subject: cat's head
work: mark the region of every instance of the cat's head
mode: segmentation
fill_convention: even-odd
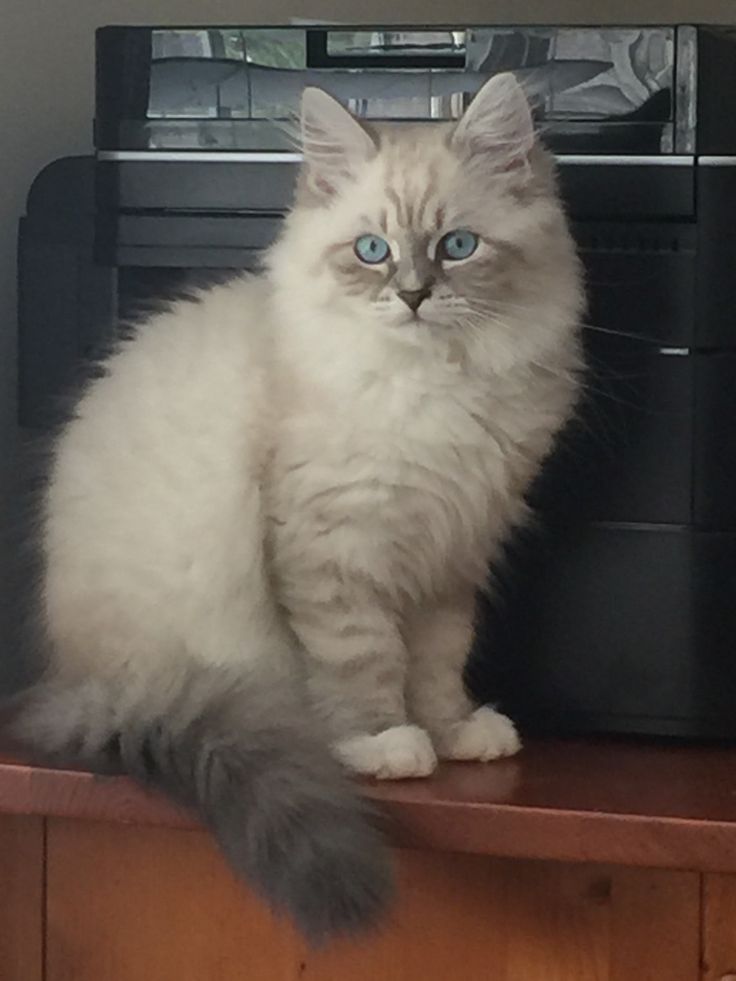
[[[528,102],[520,86],[509,73],[492,77],[480,90],[458,123],[392,124],[371,125],[358,120],[328,94],[316,88],[305,89],[302,102],[301,128],[304,159],[295,204],[283,237],[274,254],[274,271],[293,292],[293,302],[340,313],[407,335],[473,327],[492,318],[507,316],[514,305],[526,303],[562,273],[574,290],[577,269],[566,226],[557,198],[553,167],[547,153],[537,143]]]

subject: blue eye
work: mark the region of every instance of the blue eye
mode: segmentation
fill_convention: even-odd
[[[475,252],[478,244],[478,235],[466,229],[457,229],[449,232],[443,236],[438,245],[437,254],[438,259],[461,260],[467,258]]]
[[[356,239],[354,245],[354,250],[357,257],[367,264],[377,264],[383,262],[390,254],[390,248],[387,242],[382,238],[376,235],[370,234],[364,234]]]

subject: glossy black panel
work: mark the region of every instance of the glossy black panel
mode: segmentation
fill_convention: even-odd
[[[694,504],[694,519],[700,527],[724,530],[736,530],[736,351],[706,353],[697,359],[696,374],[697,393],[694,416],[695,441]]]
[[[581,520],[687,524],[692,518],[692,447],[693,357],[682,354],[661,355],[656,348],[631,340],[621,343],[603,343],[595,336],[587,342],[589,369],[577,418],[562,435],[557,449],[532,492],[532,501],[546,518],[574,517]]]
[[[367,26],[354,28],[298,27],[206,27],[102,28],[97,35],[97,75],[96,146],[107,149],[250,149],[258,141],[262,150],[283,148],[283,129],[273,122],[295,113],[304,85],[321,85],[360,115],[370,118],[451,119],[459,117],[468,101],[490,74],[513,70],[529,92],[539,123],[556,148],[577,152],[669,153],[679,151],[677,90],[684,99],[692,92],[677,75],[682,50],[695,47],[687,29],[668,27],[458,26],[441,28]]]
[[[734,272],[734,258],[736,254],[736,158],[729,163],[722,161],[717,165],[703,165],[698,167],[697,188],[700,228],[698,262],[698,278],[699,282],[696,336],[698,346],[705,348],[736,348],[736,276]]]

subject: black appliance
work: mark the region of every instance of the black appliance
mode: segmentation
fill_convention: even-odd
[[[736,30],[683,25],[671,27],[464,26],[449,28],[105,28],[97,34],[97,101],[94,156],[56,160],[34,182],[20,230],[20,409],[23,426],[45,427],[55,419],[55,396],[67,386],[78,364],[110,340],[118,320],[133,315],[155,297],[256,264],[289,203],[298,159],[283,122],[296,107],[303,84],[319,84],[366,117],[432,120],[457,117],[489,73],[513,69],[532,92],[543,137],[558,155],[563,189],[589,279],[590,309],[586,338],[590,367],[584,403],[533,493],[540,512],[539,527],[518,537],[496,582],[494,603],[481,600],[478,641],[467,678],[478,695],[499,702],[529,730],[553,732],[608,731],[696,737],[736,737]]]

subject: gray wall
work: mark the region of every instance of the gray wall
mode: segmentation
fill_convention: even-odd
[[[0,184],[0,489],[3,484],[2,461],[7,459],[13,436],[15,374],[16,228],[29,184],[40,168],[56,157],[90,151],[93,92],[93,30],[100,25],[114,23],[280,23],[291,17],[359,22],[369,16],[373,22],[529,22],[736,22],[736,0],[496,0],[401,0],[375,0],[370,4],[332,0],[252,0],[248,3],[238,0],[124,0],[3,0],[0,24],[2,31],[0,69]]]

